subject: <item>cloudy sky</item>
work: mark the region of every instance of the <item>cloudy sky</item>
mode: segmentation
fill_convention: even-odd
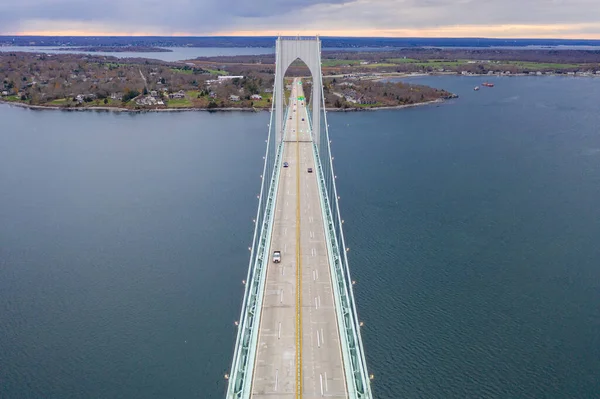
[[[600,38],[600,0],[285,0],[0,0],[0,34],[101,35],[247,35],[314,34],[341,36],[408,36],[431,37],[485,37]]]

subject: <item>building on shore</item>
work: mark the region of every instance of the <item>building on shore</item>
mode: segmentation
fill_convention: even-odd
[[[221,75],[219,76],[218,77],[218,81],[223,81],[237,79],[243,79],[244,77],[245,76],[235,75]]]

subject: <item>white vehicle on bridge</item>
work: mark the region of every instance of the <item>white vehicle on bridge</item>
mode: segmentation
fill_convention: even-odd
[[[280,263],[281,261],[281,252],[279,251],[274,251],[273,254],[273,262],[276,263]]]

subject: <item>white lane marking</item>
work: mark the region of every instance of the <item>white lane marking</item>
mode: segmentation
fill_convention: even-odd
[[[316,252],[315,248],[312,248],[311,250],[311,254],[313,257],[316,256]]]
[[[309,222],[311,222],[311,224],[314,220],[312,216],[309,217]]]
[[[326,371],[325,373],[325,389],[326,393],[328,391],[327,376]]]
[[[318,270],[316,270],[316,277],[318,280]]]
[[[288,252],[287,251],[287,244],[284,244],[284,253]]]
[[[284,268],[282,265],[281,270],[281,274],[284,275]]]
[[[287,228],[284,228],[284,235],[287,235]]]
[[[278,369],[276,369],[275,384],[275,391],[279,390],[278,389]]]
[[[321,306],[321,303],[320,296],[319,294],[317,298],[318,300],[318,305]]]
[[[282,303],[283,299],[283,288],[280,292],[280,303]]]
[[[320,339],[318,331],[317,332],[317,339],[318,347],[319,347],[321,346]]]
[[[315,231],[310,231],[310,237],[313,238],[315,237],[314,232]]]
[[[278,339],[280,339],[281,333],[281,322],[279,322],[278,333]]]
[[[321,327],[321,340],[324,345],[324,337],[323,330]]]
[[[323,376],[324,375],[320,374],[320,380],[321,396],[323,396],[324,395],[323,390]]]
[[[315,282],[316,278],[315,269],[314,271],[313,269],[313,279]]]

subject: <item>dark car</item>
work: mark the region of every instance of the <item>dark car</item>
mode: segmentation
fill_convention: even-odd
[[[283,166],[287,168],[289,166],[288,162],[284,162]]]
[[[308,173],[312,173],[313,171],[313,169],[312,168],[308,168]]]
[[[302,118],[302,121],[304,121],[304,118]]]

